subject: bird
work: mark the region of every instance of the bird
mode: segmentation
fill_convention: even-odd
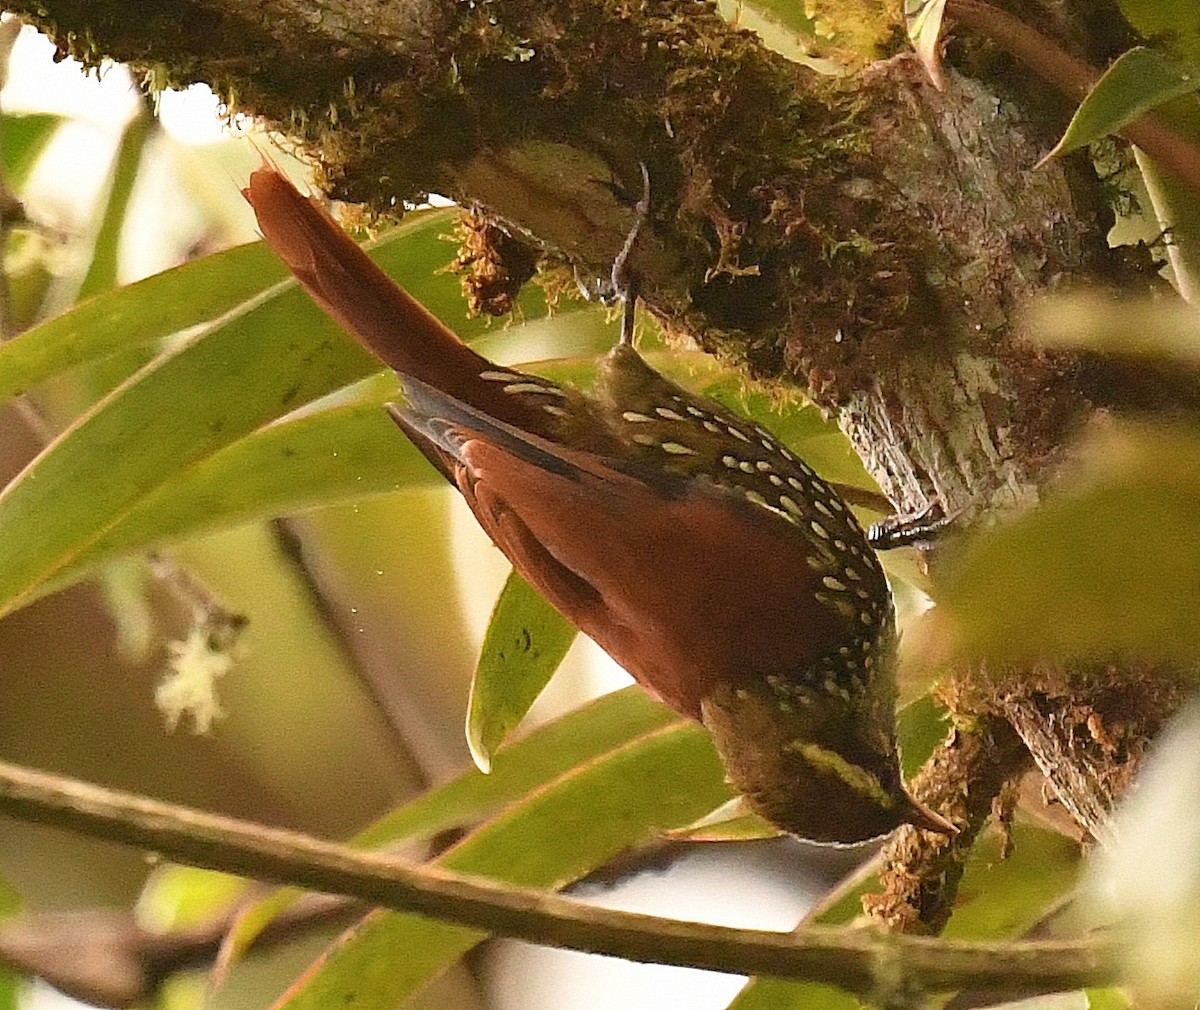
[[[601,362],[595,388],[587,392],[491,362],[474,351],[378,268],[314,197],[303,196],[273,165],[263,163],[244,190],[265,240],[321,308],[398,375],[405,402],[387,407],[400,430],[461,494],[482,528],[524,578],[658,700],[708,729],[729,781],[752,809],[782,831],[816,843],[853,844],[884,836],[903,824],[952,836],[956,825],[909,795],[901,776],[895,734],[897,634],[890,586],[861,526],[837,490],[764,428],[674,383],[649,366],[633,346],[636,283],[627,283],[622,338]],[[648,190],[613,273],[616,282],[648,208]]]

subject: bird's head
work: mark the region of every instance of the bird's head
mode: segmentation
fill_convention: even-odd
[[[912,798],[903,785],[894,737],[894,722],[883,715],[884,705],[877,706],[879,713],[865,709],[831,677],[821,676],[819,670],[812,678],[754,678],[740,685],[721,683],[702,702],[702,721],[712,736],[734,787],[744,794],[752,807],[770,822],[799,837],[820,843],[853,844],[879,837],[906,823],[945,834],[957,833],[955,825]]]

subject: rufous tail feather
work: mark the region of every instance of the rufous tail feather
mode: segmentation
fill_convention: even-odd
[[[315,199],[305,197],[270,163],[252,173],[243,194],[254,209],[263,237],[319,305],[384,363],[396,371],[414,376],[470,403],[479,382],[478,373],[490,367],[488,362],[461,343],[457,336],[407,293],[397,286],[330,217]]]

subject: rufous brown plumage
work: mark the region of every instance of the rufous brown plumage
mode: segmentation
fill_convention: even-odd
[[[380,270],[313,199],[305,198],[267,165],[253,174],[246,192],[265,238],[321,307],[399,375],[407,402],[390,409],[400,428],[461,492],[480,524],[521,575],[656,697],[709,729],[732,782],[767,819],[791,833],[817,841],[850,843],[884,834],[904,822],[949,833],[953,826],[909,797],[901,781],[894,735],[896,633],[889,585],[858,523],[836,491],[768,432],[660,376],[623,340],[603,362],[596,389],[588,394],[494,364],[471,350]]]

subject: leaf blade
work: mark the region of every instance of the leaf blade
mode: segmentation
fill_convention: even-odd
[[[500,749],[491,773],[486,775],[475,769],[397,808],[354,837],[349,844],[365,848],[379,848],[417,837],[427,837],[462,828],[494,816],[532,792],[636,738],[680,720],[677,714],[650,698],[641,689],[630,687],[599,698],[541,727],[526,737]],[[289,906],[300,892],[283,887],[245,910],[229,934],[224,959],[239,956],[273,917]]]
[[[720,764],[706,734],[695,724],[679,723],[645,736],[571,774],[470,835],[437,862],[446,868],[528,887],[560,888],[624,849],[659,832],[688,822],[729,797]],[[358,1010],[390,1010],[482,939],[482,933],[411,915],[374,913],[306,973],[274,1010],[308,1010],[339,1005],[352,996]]]
[[[291,281],[263,282],[284,272],[264,245],[241,247],[205,260],[205,269],[181,269],[87,301],[76,309],[0,348],[0,396],[14,394],[83,360],[106,356],[196,323],[199,317],[216,315],[181,343],[157,357],[87,411],[0,493],[0,564],[0,614],[22,605],[102,558],[102,542],[159,488],[292,410],[381,369],[377,362],[342,333]],[[399,226],[371,251],[377,260],[445,316],[462,312],[461,292],[453,279],[433,272],[449,255],[439,231],[447,215],[432,212]],[[239,300],[230,309],[227,294],[208,299],[203,294],[215,280],[230,281]]]
[[[559,666],[577,635],[577,630],[514,571],[503,588],[492,613],[469,694],[467,724],[467,741],[476,764],[484,772],[490,771],[493,754],[520,722]]]
[[[1093,86],[1074,114],[1063,136],[1042,162],[1062,155],[1118,132],[1144,114],[1171,100],[1200,91],[1200,70],[1177,63],[1158,51],[1147,47],[1135,47],[1122,54]]]
[[[168,477],[192,465],[271,420],[375,369],[373,361],[327,323],[300,334],[288,321],[302,305],[300,290],[292,288],[253,301],[222,325],[156,359],[86,413],[53,442],[0,493],[0,612],[5,614],[33,598],[39,585],[62,571]]]
[[[1182,661],[1190,666],[1200,648],[1200,633],[1194,616],[1200,611],[1200,557],[1190,546],[1200,542],[1200,438],[1190,429],[1149,429],[1131,425],[1108,433],[1085,450],[1087,463],[1076,487],[1059,491],[1031,513],[973,539],[947,567],[938,606],[919,633],[937,635],[948,630],[966,652],[1017,661],[1089,657],[1109,660],[1114,654]],[[1139,531],[1136,550],[1126,550],[1131,530]]]

